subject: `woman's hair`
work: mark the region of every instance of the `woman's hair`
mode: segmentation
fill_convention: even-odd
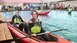
[[[38,12],[34,10],[31,14],[33,17],[33,14],[35,11],[38,18]],[[34,24],[35,19],[34,18],[30,19],[33,21]]]
[[[33,17],[33,14],[35,11],[38,17],[38,12],[34,10],[31,14]]]

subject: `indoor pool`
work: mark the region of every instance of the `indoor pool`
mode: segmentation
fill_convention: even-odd
[[[77,31],[77,11],[72,11],[71,15],[67,13],[69,12],[67,11],[63,11],[55,10],[51,10],[49,14],[45,16],[46,15],[42,16],[44,15],[40,16],[39,17],[40,21],[42,21],[42,25],[45,30],[48,31],[52,31],[60,29],[68,29],[66,30],[59,31],[55,32],[52,32],[52,33],[62,37],[66,39],[68,39],[74,43],[77,43],[77,33],[76,35]],[[19,15],[20,13],[20,15],[23,19],[23,20],[27,22],[31,17],[31,11],[20,11]],[[16,13],[12,12],[3,12],[2,14],[4,17],[6,21],[11,18],[12,18],[12,16]]]

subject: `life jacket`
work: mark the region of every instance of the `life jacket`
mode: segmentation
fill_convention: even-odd
[[[72,8],[68,8],[68,12],[71,12],[72,10]]]
[[[40,33],[41,31],[41,27],[39,26],[40,22],[36,23],[38,24],[33,24],[35,25],[31,28],[31,32],[34,34]]]
[[[14,19],[14,23],[21,23],[21,19],[19,17],[15,17]]]

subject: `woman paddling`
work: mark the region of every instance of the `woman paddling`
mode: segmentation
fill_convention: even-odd
[[[32,14],[32,19],[30,19],[28,23],[29,25],[28,26],[29,30],[29,34],[38,38],[42,40],[51,41],[51,39],[49,35],[47,34],[39,35],[39,36],[36,34],[44,33],[45,32],[42,27],[41,22],[38,18],[38,14],[37,11],[33,11]]]

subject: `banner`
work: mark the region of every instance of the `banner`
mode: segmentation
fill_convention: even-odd
[[[0,3],[4,2],[2,1],[4,0],[0,0]]]
[[[9,3],[40,3],[40,0],[4,0],[4,2]]]

